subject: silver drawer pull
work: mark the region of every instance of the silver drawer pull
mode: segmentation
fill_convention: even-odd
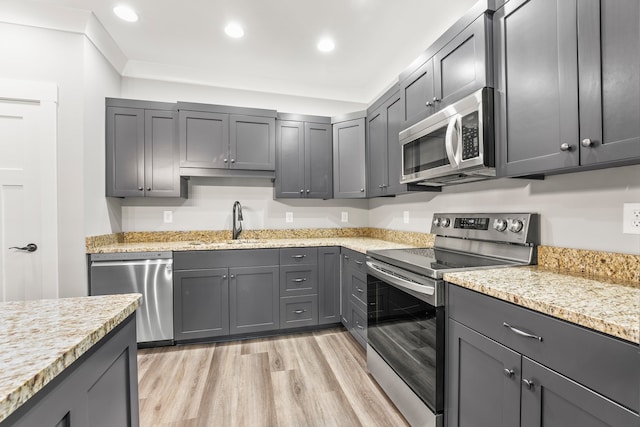
[[[356,327],[360,329],[364,329],[364,328],[363,326],[359,324],[360,323],[356,321]]]
[[[502,325],[508,328],[515,333],[524,337],[540,340],[538,341],[543,342],[543,338],[539,336],[533,335],[513,327],[504,321]]]
[[[301,259],[307,256],[305,255],[292,255],[291,258],[297,259]]]
[[[523,377],[522,381],[527,387],[530,390],[532,390],[534,386],[534,382],[532,380],[524,379]]]
[[[356,287],[356,291],[360,293],[363,293],[364,291],[362,288],[358,287]]]
[[[294,310],[294,313],[297,314],[301,314],[305,312],[306,312],[306,310],[302,310],[298,309],[299,310]]]
[[[358,265],[363,265],[364,263],[357,260],[354,260],[354,262]]]
[[[290,280],[295,283],[298,283],[303,282],[307,280],[306,278],[298,278]]]

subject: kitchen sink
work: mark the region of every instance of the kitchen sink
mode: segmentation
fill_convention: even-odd
[[[235,240],[228,240],[223,243],[225,243],[230,245],[248,243],[257,243],[261,241],[257,239],[237,239]]]

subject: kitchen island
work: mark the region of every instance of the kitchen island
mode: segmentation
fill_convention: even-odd
[[[14,426],[123,425],[138,426],[137,369],[136,357],[135,312],[141,301],[141,294],[124,294],[94,297],[85,297],[0,303],[0,427]]]

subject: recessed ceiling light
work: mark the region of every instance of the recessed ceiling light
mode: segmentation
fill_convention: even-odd
[[[334,50],[335,46],[335,44],[332,39],[328,38],[323,38],[318,42],[317,46],[318,50],[322,51],[323,52],[330,52]]]
[[[244,31],[242,27],[239,24],[235,23],[229,23],[225,28],[225,32],[229,37],[236,38],[240,38],[244,36]]]
[[[121,5],[114,7],[113,12],[120,18],[128,22],[137,22],[139,18],[137,14],[130,6]]]

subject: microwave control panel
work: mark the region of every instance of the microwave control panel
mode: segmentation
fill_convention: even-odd
[[[466,115],[461,118],[462,126],[462,160],[465,160],[479,157],[479,134],[478,111]]]

